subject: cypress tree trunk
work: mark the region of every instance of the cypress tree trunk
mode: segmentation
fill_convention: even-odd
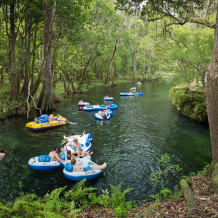
[[[29,4],[27,4],[26,12],[25,25],[25,56],[24,69],[25,73],[24,78],[24,82],[22,90],[22,92],[26,98],[27,94],[28,96],[28,88],[30,72],[30,48],[31,32],[31,28],[32,24],[30,16],[30,11]]]
[[[131,48],[130,46],[130,50],[129,63],[130,63],[129,70],[129,79],[131,83],[131,73],[132,75],[131,70],[132,69],[131,62]]]
[[[218,160],[218,10],[217,8],[216,25],[214,36],[214,44],[212,58],[209,65],[206,70],[205,73],[205,85],[204,87],[206,99],[207,108],[209,124],[210,131],[211,141],[213,156],[213,160],[212,164],[215,164]]]
[[[143,80],[145,80],[146,66],[146,60],[144,60],[143,74]],[[145,52],[145,59],[146,57],[146,50]]]
[[[45,3],[45,14],[44,35],[44,60],[42,64],[42,88],[39,99],[38,103],[38,107],[43,111],[48,111],[54,109],[54,98],[52,88],[52,80],[51,59],[52,40],[53,32],[53,25],[56,8],[56,3],[53,3],[53,5],[49,4],[47,0]]]
[[[133,82],[135,79],[136,72],[137,58],[137,49],[135,49],[134,54],[134,60],[133,73]]]
[[[10,69],[10,76],[11,86],[10,97],[12,98],[16,98],[19,94],[19,84],[18,77],[16,69],[16,65],[15,48],[16,41],[15,24],[15,17],[14,19],[15,13],[15,4],[13,1],[10,5],[10,27],[9,44],[9,51]]]
[[[105,84],[103,85],[108,86],[110,79],[110,75],[112,70],[114,57],[116,52],[116,50],[118,46],[118,40],[117,38],[115,45],[112,57],[110,63],[109,69],[105,82]]]

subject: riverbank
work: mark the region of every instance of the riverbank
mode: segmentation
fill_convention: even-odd
[[[180,111],[181,114],[194,120],[207,123],[208,121],[207,113],[206,104],[204,93],[202,88],[196,89],[190,88],[192,87],[182,86],[176,86],[170,90],[170,97],[172,102],[176,107],[178,111]]]
[[[128,217],[218,217],[218,211],[217,209],[218,205],[217,184],[212,184],[211,178],[215,175],[211,176],[212,175],[205,175],[201,173],[196,176],[192,176],[185,180],[181,180],[180,184],[181,186],[181,195],[176,199],[174,198],[175,196],[170,197],[170,200],[159,201],[153,202],[149,202],[145,203],[142,207],[135,209],[129,212]],[[216,177],[218,176],[216,168],[216,173]],[[186,185],[184,188],[184,182]],[[192,199],[190,202],[190,198]]]
[[[183,180],[180,182],[181,190],[174,194],[164,194],[165,199],[152,202],[147,202],[139,207],[134,207],[134,202],[125,202],[125,195],[131,189],[127,189],[121,192],[121,184],[117,186],[111,186],[110,194],[108,190],[102,191],[102,195],[97,196],[92,192],[96,189],[85,187],[85,180],[77,183],[74,187],[69,190],[64,192],[67,187],[59,188],[47,194],[42,199],[33,194],[23,194],[12,204],[8,204],[4,205],[0,203],[0,213],[5,217],[18,216],[25,216],[32,217],[36,216],[45,217],[52,216],[57,217],[76,216],[81,218],[94,217],[218,217],[217,203],[218,201],[218,163],[217,163],[212,174],[212,175],[203,174],[201,173],[196,176],[189,177],[187,180]]]
[[[9,97],[10,90],[10,86],[7,84],[0,84],[1,88],[0,95],[0,103],[1,101],[0,108],[0,119],[3,120],[7,117],[20,116],[26,115],[28,109],[26,103],[27,99],[26,99],[22,96],[16,99],[12,100]],[[60,103],[64,97],[65,98],[66,98],[72,95],[79,94],[87,92],[89,92],[92,88],[104,86],[104,82],[99,80],[97,80],[92,83],[88,84],[81,89],[80,92],[78,91],[73,92],[69,93],[70,92],[65,92],[63,82],[59,82],[55,84],[54,91],[54,98],[55,103]],[[129,81],[124,79],[117,79],[116,82],[110,82],[108,87],[113,86],[124,83],[129,83]],[[40,94],[41,86],[40,86],[37,92],[34,97],[34,100],[36,104]],[[34,105],[32,101],[31,101],[29,106],[30,110],[34,109]]]

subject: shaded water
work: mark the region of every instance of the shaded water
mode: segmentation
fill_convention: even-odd
[[[177,184],[181,175],[187,175],[191,172],[196,172],[209,162],[211,158],[211,150],[208,126],[185,118],[180,115],[171,104],[168,95],[169,87],[166,83],[152,82],[148,82],[137,88],[137,91],[142,90],[145,96],[129,97],[120,97],[119,93],[127,90],[133,85],[129,84],[124,84],[108,88],[100,87],[92,89],[89,93],[85,93],[71,97],[59,104],[56,112],[73,121],[78,123],[78,125],[69,125],[39,133],[35,133],[26,129],[24,124],[28,121],[23,118],[15,118],[7,120],[0,124],[0,147],[6,148],[6,157],[0,161],[0,202],[13,200],[18,194],[19,190],[18,186],[19,180],[23,185],[22,191],[42,195],[56,188],[64,186],[70,186],[75,183],[68,180],[63,176],[62,167],[55,171],[47,172],[37,172],[30,169],[27,164],[30,158],[41,154],[48,154],[54,144],[60,148],[60,144],[64,134],[68,135],[73,131],[80,135],[84,129],[93,135],[93,149],[94,153],[92,157],[93,161],[99,164],[107,162],[108,166],[99,179],[88,183],[90,186],[97,187],[99,194],[102,189],[109,189],[110,184],[117,185],[123,181],[123,188],[129,187],[134,189],[127,196],[128,200],[142,201],[149,198],[150,195],[155,193],[161,187],[154,187],[149,179],[150,174],[160,169],[159,157],[163,154],[175,155],[172,157],[173,164],[179,164],[183,169],[178,176],[169,176],[166,182],[170,188]],[[77,104],[80,98],[93,104],[103,104],[103,98],[107,93],[114,98],[114,102],[119,107],[110,121],[105,124],[95,120],[94,112],[78,112]]]

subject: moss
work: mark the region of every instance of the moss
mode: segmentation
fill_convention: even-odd
[[[186,180],[184,179],[180,181],[180,185],[182,190],[184,194],[185,200],[186,198],[187,204],[188,206],[193,208],[194,207],[196,206],[196,201],[195,201],[193,193],[188,184]]]
[[[214,167],[214,170],[211,176],[211,182],[214,189],[214,193],[217,194],[218,194],[218,163],[216,163]]]
[[[180,86],[182,87],[175,87],[170,90],[170,97],[172,102],[181,113],[183,115],[198,121],[204,122],[208,122],[206,104],[205,97],[203,91],[197,91],[190,89],[191,88]]]

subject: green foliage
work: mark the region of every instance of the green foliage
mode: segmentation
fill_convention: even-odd
[[[182,170],[178,164],[175,164],[177,165],[171,163],[172,159],[173,156],[170,156],[167,154],[163,155],[160,156],[162,157],[158,161],[162,167],[163,169],[151,174],[150,177],[150,179],[154,185],[158,185],[162,183],[163,185],[163,182],[167,176],[171,173],[171,174],[175,174]]]
[[[156,171],[158,172],[153,173],[150,175],[150,179],[152,182],[152,184],[157,186],[161,184],[162,188],[158,193],[150,196],[156,201],[165,200],[175,199],[177,201],[181,194],[181,191],[178,191],[174,193],[168,188],[164,187],[164,182],[171,173],[172,176],[172,174],[176,176],[178,173],[178,172],[182,170],[182,168],[180,168],[179,164],[171,164],[173,156],[170,156],[168,154],[162,155],[161,154],[161,158],[158,161],[163,169]]]
[[[174,193],[169,189],[167,188],[162,188],[159,192],[158,194],[152,195],[151,196],[155,201],[159,202],[161,200],[178,200],[181,195],[181,190],[178,191]]]
[[[88,188],[84,187],[85,185],[85,179],[84,181],[79,182],[69,190],[63,194],[66,187],[62,187],[54,190],[50,193],[48,193],[42,198],[37,197],[35,194],[23,194],[18,198],[17,198],[13,204],[4,205],[0,203],[0,213],[6,217],[16,216],[29,217],[33,217],[37,216],[44,217],[64,217],[68,216],[70,217],[81,211],[80,205],[83,206],[85,205],[88,206],[88,201],[84,199],[96,189],[92,188]]]
[[[204,93],[200,91],[190,90],[190,88],[186,87],[185,88],[181,87],[175,87],[170,90],[170,97],[172,101],[172,102],[176,107],[182,114],[196,120],[207,122],[207,112],[206,103],[204,95]]]
[[[48,193],[42,198],[37,197],[35,194],[23,194],[18,198],[17,198],[13,204],[8,204],[4,205],[0,202],[0,214],[4,217],[20,216],[25,217],[58,217],[74,217],[78,216],[80,211],[85,208],[90,207],[88,206],[99,204],[105,207],[113,210],[115,216],[120,217],[126,216],[128,211],[132,209],[132,202],[126,202],[125,195],[132,189],[128,188],[123,191],[121,190],[122,182],[117,186],[111,185],[111,193],[107,190],[102,191],[103,194],[97,197],[95,193],[92,192],[96,190],[96,188],[89,187],[85,187],[86,183],[86,180],[81,180],[83,181],[77,182],[69,191],[65,191],[66,187],[62,187],[54,190],[50,193]]]
[[[99,204],[104,206],[105,207],[113,210],[115,215],[118,217],[122,217],[127,215],[127,212],[132,209],[132,202],[126,202],[125,197],[126,193],[127,193],[132,190],[129,188],[128,188],[123,191],[121,189],[122,183],[120,183],[120,184],[116,186],[110,185],[111,196],[110,197],[110,193],[107,189],[102,191],[103,194],[99,196],[98,197],[93,194],[92,193],[89,197],[91,201],[91,204],[96,205],[94,204]]]
[[[90,187],[85,187],[86,181],[85,179],[80,182],[76,183],[69,191],[64,194],[64,198],[68,200],[68,201],[72,201],[76,202],[76,204],[80,207],[87,207],[88,204],[87,197],[89,195],[94,191],[98,189]]]

